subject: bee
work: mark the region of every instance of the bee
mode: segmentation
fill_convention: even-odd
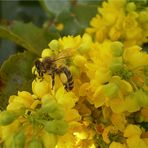
[[[57,61],[61,59],[65,59],[66,57],[55,58],[53,55],[53,57],[51,56],[52,57],[47,57],[43,58],[43,60],[42,61],[38,60],[35,61],[35,72],[36,70],[38,74],[38,78],[42,80],[44,79],[44,74],[47,74],[51,76],[52,82],[52,90],[55,84],[55,75],[59,75],[60,78],[60,75],[64,73],[64,76],[65,74],[67,80],[65,81],[67,82],[65,82],[61,80],[62,84],[63,84],[66,91],[69,91],[73,89],[73,84],[74,84],[72,75],[70,71],[67,66],[63,65],[58,66],[56,62]]]

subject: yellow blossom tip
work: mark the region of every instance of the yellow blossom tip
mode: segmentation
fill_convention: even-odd
[[[51,48],[50,49],[54,51],[59,50],[60,46],[58,41],[57,40],[53,40],[47,45]]]
[[[47,48],[43,50],[41,56],[43,58],[52,56],[53,52],[52,53],[51,49]]]

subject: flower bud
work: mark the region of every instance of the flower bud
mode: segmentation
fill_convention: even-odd
[[[126,10],[129,12],[137,10],[136,9],[136,4],[133,2],[129,2],[131,3],[127,3],[126,8]]]
[[[64,28],[64,24],[62,23],[57,23],[59,24],[55,24],[57,25],[55,26],[58,31],[62,31]]]
[[[53,121],[48,121],[44,124],[45,128],[46,131],[50,133],[52,133],[58,135],[64,135],[66,133],[68,126],[66,122],[67,121],[61,120],[51,120]]]
[[[110,65],[109,67],[112,72],[113,73],[120,72],[123,68],[123,64],[121,59],[114,59]]]
[[[41,57],[43,58],[48,57],[49,57],[53,54],[51,50],[48,48],[47,48],[43,50],[42,53]]]
[[[115,97],[117,95],[119,88],[117,85],[118,84],[112,83],[108,83],[110,84],[105,85],[103,88],[105,95],[109,97]]]
[[[87,34],[84,34],[82,39],[83,41],[83,42],[78,49],[79,52],[83,54],[84,53],[88,52],[90,50],[90,46],[92,42],[92,38]]]
[[[74,63],[75,64],[79,67],[84,67],[84,65],[86,62],[86,58],[85,57],[80,55],[76,55],[73,61]]]
[[[53,40],[47,45],[51,48],[50,49],[54,51],[54,50],[58,50],[60,46],[59,45],[58,41],[57,40]]]
[[[71,75],[75,75],[77,76],[81,73],[80,72],[77,66],[73,65],[72,64],[69,68],[71,73],[73,74]]]
[[[148,21],[148,11],[141,11],[139,14],[139,18],[140,22],[145,23]]]
[[[57,119],[58,120],[63,118],[64,116],[64,110],[62,110],[62,109],[58,107],[58,109],[57,107],[55,111],[54,109],[54,111],[49,113],[49,116],[54,119]]]
[[[115,41],[117,42],[113,42],[111,45],[112,52],[115,57],[117,57],[122,56],[123,52],[123,44],[121,42]]]
[[[90,48],[88,47],[87,43],[83,44],[85,43],[81,44],[79,48],[78,47],[78,51],[81,53],[85,53],[88,52]]]

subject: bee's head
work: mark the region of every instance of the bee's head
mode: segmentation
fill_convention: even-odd
[[[35,66],[37,70],[40,70],[42,66],[42,62],[40,60],[36,60],[35,62]]]

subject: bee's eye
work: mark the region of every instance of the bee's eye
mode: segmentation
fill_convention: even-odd
[[[40,61],[36,61],[35,63],[35,67],[38,69],[40,69]]]
[[[36,63],[36,68],[39,69],[41,67],[37,64]]]

